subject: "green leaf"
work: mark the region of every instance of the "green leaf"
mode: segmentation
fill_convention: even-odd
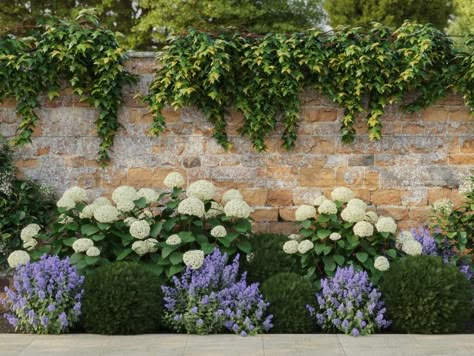
[[[396,250],[392,249],[388,249],[390,250],[386,250],[385,253],[389,256],[393,258],[396,258],[397,254]]]
[[[335,261],[339,266],[343,266],[345,261],[345,260],[344,256],[339,255],[335,255],[333,256]]]
[[[104,223],[99,223],[98,221],[97,226],[97,228],[98,226],[100,230],[107,230],[110,226],[110,224]]]
[[[88,266],[96,264],[100,259],[100,256],[85,256],[85,262],[86,262]]]
[[[137,207],[142,209],[146,207],[148,205],[145,198],[143,197],[142,197],[139,199],[134,201],[134,203]]]
[[[323,262],[325,271],[329,272],[333,272],[336,268],[336,264],[334,261],[334,260],[333,256],[323,256]]]
[[[99,234],[89,237],[94,241],[98,242],[99,241],[103,241],[101,240],[105,239],[106,235],[104,234]]]
[[[324,255],[327,255],[332,251],[333,247],[332,245],[326,245],[323,250]]]
[[[170,254],[170,260],[173,265],[175,265],[179,264],[183,262],[183,253],[182,253],[178,251],[174,251],[174,252]]]
[[[216,246],[207,242],[203,242],[205,243],[200,244],[201,249],[206,255],[212,253],[215,247]]]
[[[171,218],[167,220],[163,223],[163,229],[167,232],[171,232],[174,228],[176,225],[176,218]]]
[[[306,238],[312,236],[313,234],[313,230],[309,229],[301,229],[299,232],[299,233],[301,236]]]
[[[309,220],[305,220],[300,223],[301,225],[304,229],[309,229],[311,225],[311,221]]]
[[[237,232],[241,233],[245,233],[251,230],[251,224],[248,220],[244,219],[242,219],[235,225],[233,227]]]
[[[317,255],[321,255],[323,252],[326,246],[324,243],[316,243],[314,249]]]
[[[89,224],[86,224],[81,226],[81,234],[88,236],[92,235],[99,231],[100,230],[97,226]]]
[[[169,278],[173,276],[174,275],[179,273],[185,269],[185,266],[184,266],[180,264],[178,265],[171,265],[166,271],[166,276]]]
[[[321,240],[324,239],[329,236],[332,232],[333,231],[327,230],[318,230],[316,233],[319,239],[320,238]]]
[[[161,231],[162,227],[163,227],[163,223],[161,222],[159,222],[152,225],[150,231],[150,236],[153,236],[151,237],[156,238]]]
[[[320,214],[317,219],[318,222],[321,223],[325,223],[329,221],[330,221],[330,217],[325,215]]]
[[[78,239],[76,237],[72,237],[70,238],[69,238],[61,240],[64,245],[67,246],[72,247],[73,243]]]
[[[196,240],[192,233],[190,232],[179,232],[178,235],[181,239],[183,243],[188,243],[196,241]]]
[[[84,258],[84,255],[79,253],[73,253],[75,254],[71,255],[70,260],[69,260],[71,264],[75,264],[74,265],[78,263],[78,262]]]
[[[252,247],[251,243],[247,240],[240,240],[242,241],[238,241],[236,245],[238,248],[238,249],[247,254],[250,254],[252,251]]]
[[[162,255],[161,253],[163,259],[167,258],[176,248],[177,247],[170,247],[166,246],[168,247],[164,247],[162,251]]]
[[[116,260],[119,261],[123,260],[133,252],[134,251],[130,248],[125,248],[117,255]]]
[[[363,263],[367,260],[368,256],[369,255],[365,252],[357,252],[356,254],[356,258],[362,263]]]

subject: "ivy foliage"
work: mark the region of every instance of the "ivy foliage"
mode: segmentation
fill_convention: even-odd
[[[379,140],[382,134],[381,118],[387,105],[402,103],[407,110],[417,110],[429,105],[454,88],[464,94],[467,104],[474,109],[474,93],[472,89],[473,57],[472,52],[458,52],[447,37],[433,26],[406,22],[396,30],[376,23],[368,30],[358,27],[341,27],[326,33],[314,30],[291,34],[268,34],[263,37],[230,33],[214,35],[192,30],[185,37],[176,37],[156,57],[162,66],[157,73],[145,101],[150,104],[154,117],[151,134],[161,133],[166,125],[161,111],[167,105],[177,108],[189,105],[196,105],[215,126],[214,138],[227,149],[230,145],[226,132],[226,109],[233,107],[243,113],[244,122],[239,132],[248,136],[258,151],[265,150],[265,139],[281,121],[284,128],[282,136],[283,146],[289,150],[295,145],[300,107],[300,93],[309,88],[327,96],[344,108],[344,115],[341,128],[342,142],[349,143],[355,139],[355,121],[360,117],[365,118],[370,140]]]
[[[105,164],[109,159],[108,149],[112,146],[115,133],[119,127],[117,116],[119,107],[122,103],[122,87],[135,81],[134,77],[124,69],[123,63],[127,57],[125,51],[118,45],[116,35],[112,32],[101,27],[97,19],[90,10],[83,10],[74,21],[66,21],[50,18],[28,37],[19,38],[9,35],[0,38],[0,100],[8,98],[15,99],[17,112],[22,119],[14,142],[20,145],[31,141],[31,136],[38,118],[35,110],[40,104],[40,95],[47,94],[49,101],[58,97],[64,80],[72,88],[72,92],[80,97],[80,101],[87,101],[99,111],[96,123],[97,131],[101,141],[97,160]]]

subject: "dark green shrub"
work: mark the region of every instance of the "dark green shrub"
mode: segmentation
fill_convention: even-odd
[[[311,282],[300,275],[292,272],[283,272],[275,275],[266,280],[262,285],[261,290],[264,297],[270,304],[269,313],[273,315],[273,327],[270,332],[277,333],[308,333],[314,331],[314,324],[311,319],[308,311],[305,305],[313,303],[315,289]]]
[[[454,266],[444,264],[440,257],[426,256],[417,256],[415,257],[407,257],[392,264],[391,268],[384,274],[381,288],[389,319],[393,321],[393,329],[398,332],[415,333],[449,333],[458,331],[471,316],[472,311],[473,289],[466,277]]]
[[[104,334],[138,334],[155,332],[159,329],[161,322],[162,304],[161,282],[158,276],[140,264],[128,262],[117,262],[100,267],[94,273],[87,276],[84,286],[83,309],[83,325],[86,332]]]
[[[252,247],[252,252],[248,257],[242,259],[242,269],[247,271],[247,280],[251,282],[262,282],[280,272],[294,272],[300,274],[301,268],[298,260],[291,255],[286,254],[282,248],[283,244],[288,240],[288,236],[281,234],[261,233],[263,234],[257,234],[251,239]]]

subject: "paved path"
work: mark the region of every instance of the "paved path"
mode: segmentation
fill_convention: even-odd
[[[0,355],[77,355],[84,356],[107,355],[200,355],[204,356],[221,355],[227,356],[238,355],[256,355],[263,356],[284,355],[301,356],[305,355],[344,356],[377,356],[392,355],[396,356],[423,355],[474,355],[474,335],[409,335],[383,334],[356,338],[343,335],[281,335],[271,334],[246,337],[231,335],[211,335],[207,336],[166,334],[127,336],[105,336],[82,334],[51,336],[8,334],[0,334]]]

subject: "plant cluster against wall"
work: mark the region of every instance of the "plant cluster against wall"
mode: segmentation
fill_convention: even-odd
[[[233,107],[243,113],[244,123],[240,129],[241,133],[248,136],[257,150],[265,150],[265,139],[281,119],[284,127],[282,138],[284,148],[291,149],[295,143],[299,117],[300,95],[304,89],[309,88],[329,97],[345,109],[341,130],[343,143],[353,142],[355,135],[354,121],[363,113],[367,124],[369,136],[372,140],[380,139],[382,132],[381,117],[387,104],[403,103],[407,110],[416,110],[427,106],[454,89],[463,94],[468,105],[474,107],[471,75],[474,61],[471,43],[464,52],[457,50],[443,33],[430,25],[422,25],[406,22],[397,30],[375,23],[369,31],[362,28],[340,27],[334,31],[325,33],[315,30],[291,34],[269,34],[263,37],[242,35],[231,33],[216,36],[192,30],[187,36],[174,39],[156,58],[162,65],[156,76],[146,100],[150,105],[155,118],[151,133],[158,134],[166,126],[161,111],[167,104],[177,108],[192,104],[200,108],[215,126],[214,136],[223,147],[230,147],[226,131],[226,108]]]
[[[61,86],[65,80],[72,89],[73,93],[79,96],[82,101],[87,101],[98,110],[97,131],[101,141],[98,159],[102,164],[109,160],[108,150],[112,146],[115,133],[119,127],[117,116],[118,110],[122,102],[122,87],[134,81],[134,77],[124,70],[123,63],[127,58],[124,50],[118,46],[116,35],[111,31],[101,28],[97,20],[90,12],[82,11],[75,21],[60,21],[54,18],[41,26],[28,37],[20,38],[9,36],[0,38],[0,100],[11,98],[15,99],[17,104],[16,110],[22,120],[15,141],[18,145],[29,141],[38,119],[35,109],[40,105],[40,95],[46,94],[50,100],[60,95]]]

